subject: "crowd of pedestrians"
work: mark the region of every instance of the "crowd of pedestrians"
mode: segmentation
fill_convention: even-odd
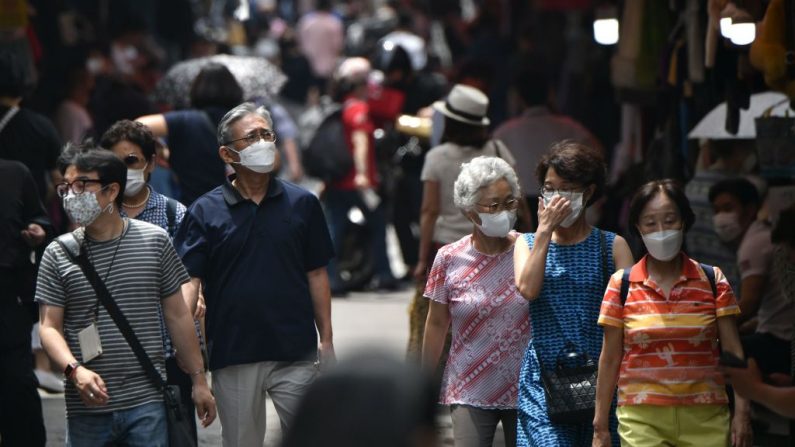
[[[33,33],[10,33],[0,52],[0,304],[0,446],[40,446],[46,443],[37,385],[65,393],[68,445],[168,445],[167,413],[161,381],[178,387],[181,405],[207,427],[218,415],[224,446],[260,446],[265,435],[267,398],[275,405],[286,445],[373,445],[373,436],[386,436],[402,445],[434,446],[433,401],[450,407],[456,446],[490,446],[500,423],[508,446],[655,445],[752,446],[754,401],[792,418],[792,351],[795,310],[795,232],[792,209],[768,213],[765,184],[757,176],[753,149],[717,141],[702,148],[704,167],[691,179],[646,179],[625,198],[606,197],[609,184],[606,150],[592,132],[571,118],[555,113],[553,91],[546,76],[508,58],[502,28],[513,21],[491,1],[464,27],[456,26],[455,14],[428,26],[426,11],[396,2],[371,16],[320,0],[304,14],[295,1],[249,11],[248,29],[219,26],[229,15],[218,1],[196,26],[206,32],[181,50],[184,56],[210,56],[221,51],[213,31],[245,34],[226,50],[274,60],[286,75],[280,96],[254,93],[232,66],[213,61],[198,68],[180,108],[154,101],[161,68],[180,59],[180,51],[134,19],[115,29],[107,42],[92,42],[70,57],[59,100],[45,107],[30,83],[38,58]],[[408,363],[439,374],[440,390],[410,366],[363,357],[335,370],[331,301],[357,289],[394,290],[407,284],[416,289],[410,305]],[[315,140],[331,134],[344,149],[339,176],[312,171]],[[395,229],[407,275],[396,275],[387,253],[387,229]],[[390,408],[395,422],[378,434],[368,423],[368,406]],[[521,113],[510,120],[507,74],[513,70]],[[404,114],[430,128],[426,133],[397,125]],[[607,217],[605,201],[624,199],[623,211]],[[558,409],[576,387],[577,409]],[[326,134],[331,119],[340,131]]]

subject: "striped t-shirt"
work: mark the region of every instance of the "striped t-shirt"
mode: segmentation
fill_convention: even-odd
[[[529,305],[520,295],[515,285],[513,262],[513,246],[501,254],[487,255],[479,252],[474,248],[471,234],[444,247],[439,250],[429,275],[424,294],[427,298],[448,306],[451,320],[452,340],[442,383],[440,404],[462,404],[487,409],[515,409],[519,385],[519,374],[522,358],[530,337]],[[512,238],[518,237],[518,233],[512,232]]]
[[[618,380],[618,405],[662,405],[726,404],[727,400],[723,379],[717,369],[719,355],[717,318],[739,314],[740,310],[730,286],[720,269],[714,266],[717,296],[714,296],[708,280],[697,262],[682,254],[682,273],[666,298],[661,289],[648,275],[645,257],[631,268],[628,293],[624,307],[621,303],[620,293],[623,269],[612,275],[602,303],[598,324],[624,328],[624,352]]]
[[[58,243],[54,242],[47,247],[42,259],[37,282],[36,299],[39,303],[64,308],[63,330],[66,341],[73,355],[82,362],[77,334],[94,320],[95,308],[98,316],[97,322],[103,353],[84,365],[101,376],[107,386],[109,397],[108,405],[99,407],[85,407],[72,381],[66,381],[66,403],[68,416],[103,413],[131,408],[163,399],[114,322],[98,299],[94,290],[78,266],[70,261]],[[125,219],[126,227],[120,238],[99,242],[86,239],[82,228],[74,232],[79,241],[84,241],[81,249],[88,253],[92,264],[131,326],[135,334],[161,375],[165,377],[164,357],[159,315],[161,300],[175,293],[189,278],[165,231],[151,224],[131,219]]]

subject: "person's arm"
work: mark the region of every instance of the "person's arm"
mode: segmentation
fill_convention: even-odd
[[[767,275],[755,274],[746,277],[741,280],[740,289],[740,295],[738,304],[742,313],[737,318],[737,324],[740,325],[754,317],[757,313],[761,305],[763,293],[767,283]]]
[[[750,421],[750,404],[748,400],[735,391],[735,412],[731,423],[732,443],[734,447],[752,447],[753,443],[753,434]],[[745,358],[737,327],[736,318],[732,315],[717,317],[718,332],[722,350],[733,354],[739,358]]]
[[[179,288],[176,292],[162,300],[163,314],[165,323],[175,348],[178,362],[182,368],[191,378],[193,385],[192,395],[198,415],[202,422],[202,426],[207,427],[212,423],[216,416],[215,402],[206,380],[203,361],[200,350],[191,313],[186,305],[181,292]]]
[[[154,135],[156,137],[168,137],[168,128],[166,120],[164,114],[154,114],[152,115],[147,115],[136,118],[136,122],[137,121],[147,126]]]
[[[602,350],[599,359],[595,411],[593,423],[594,432],[593,439],[593,446],[611,446],[609,427],[609,413],[618,380],[619,370],[623,356],[623,328],[605,325],[604,330]]]
[[[444,345],[451,319],[448,304],[431,300],[429,310],[426,321],[422,349],[422,363],[427,369],[432,371],[437,367]]]
[[[199,297],[199,293],[201,285],[201,279],[196,277],[191,277],[189,281],[185,283],[181,286],[182,294],[185,303],[187,307],[192,315],[196,314]]]
[[[71,351],[64,337],[63,330],[63,324],[64,308],[40,303],[39,307],[40,323],[40,328],[39,332],[42,346],[53,364],[61,371],[65,370],[68,364],[77,362],[76,358]],[[107,404],[109,397],[106,385],[101,377],[84,365],[80,365],[71,377],[79,393],[81,400],[88,406],[99,406]]]
[[[335,361],[335,355],[333,343],[333,335],[331,315],[331,296],[327,271],[326,267],[322,267],[309,271],[307,275],[313,307],[315,322],[319,336],[320,342],[319,348],[320,362],[323,367],[332,365]]]
[[[539,223],[532,250],[524,243],[517,243],[514,252],[514,262],[516,286],[522,296],[529,301],[535,300],[541,291],[545,274],[545,267],[548,250],[554,231],[557,227],[570,213],[569,200],[556,195],[550,202],[548,206],[544,206],[543,199],[539,198]]]
[[[428,264],[427,261],[431,251],[433,240],[435,224],[439,215],[440,209],[440,187],[437,181],[423,181],[423,194],[420,213],[420,229],[418,261],[414,272],[414,276],[417,281],[424,282],[426,277]]]
[[[284,152],[289,164],[289,169],[290,171],[289,176],[292,181],[300,181],[303,177],[304,174],[302,164],[300,153],[295,139],[290,138],[288,139],[284,139],[282,145]]]
[[[613,245],[613,257],[615,266],[617,270],[631,268],[634,263],[634,259],[630,248],[627,242],[623,237],[616,235]]]
[[[356,175],[355,176],[354,182],[357,188],[362,189],[371,187],[368,175],[368,163],[369,141],[367,133],[361,130],[354,130],[351,137],[353,146],[353,157]]]
[[[747,368],[741,368],[721,367],[719,368],[731,384],[735,392],[744,397],[759,403],[784,416],[791,419],[795,419],[795,387],[778,387],[765,383],[763,379],[762,374],[753,358],[749,359]]]

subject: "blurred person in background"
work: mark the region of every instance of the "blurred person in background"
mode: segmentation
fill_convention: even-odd
[[[93,125],[93,121],[87,109],[88,104],[94,84],[94,76],[86,66],[75,66],[67,69],[65,77],[64,97],[57,107],[54,121],[63,143],[70,142],[76,144],[81,143],[85,137],[90,135]]]
[[[431,371],[437,368],[448,331],[452,325],[452,338],[449,355],[443,375],[440,404],[451,406],[455,445],[462,447],[491,447],[498,422],[502,422],[507,447],[516,446],[516,405],[522,353],[530,337],[529,307],[516,288],[513,273],[514,242],[521,235],[513,230],[517,210],[522,199],[517,175],[505,160],[495,157],[477,157],[463,165],[454,187],[454,202],[472,224],[472,233],[439,249],[429,274],[424,294],[431,301],[426,324],[422,350],[423,364]]]
[[[526,233],[516,244],[514,260],[517,286],[522,296],[530,302],[532,338],[527,347],[520,374],[519,388],[517,444],[523,445],[585,446],[593,437],[592,420],[582,420],[578,423],[552,422],[549,417],[547,399],[541,376],[542,370],[554,371],[562,354],[572,345],[580,358],[598,359],[602,345],[602,331],[597,322],[601,301],[608,278],[616,269],[632,266],[633,258],[626,240],[620,236],[592,226],[586,221],[586,209],[598,199],[605,188],[606,168],[602,154],[597,150],[576,142],[565,141],[555,144],[542,158],[536,169],[536,178],[541,187],[541,196],[538,202],[538,227],[535,233]],[[615,426],[615,418],[610,425]]]
[[[481,155],[494,156],[504,159],[512,168],[516,162],[510,151],[499,140],[489,140],[488,129],[489,120],[486,115],[489,101],[484,93],[472,87],[461,85],[455,85],[445,100],[434,103],[433,108],[445,116],[445,128],[442,144],[431,149],[426,156],[422,170],[423,191],[420,220],[419,258],[413,274],[418,288],[410,307],[410,330],[408,353],[410,357],[419,357],[429,303],[423,296],[429,267],[433,262],[439,249],[444,245],[452,243],[471,233],[473,224],[454,203],[454,185],[460,171],[461,165]],[[527,207],[520,204],[518,214],[521,221],[528,222]]]
[[[342,62],[335,73],[334,94],[335,101],[342,105],[342,123],[348,147],[354,164],[346,176],[327,185],[325,190],[324,204],[329,215],[334,243],[339,256],[348,223],[348,212],[354,205],[363,212],[370,235],[370,247],[374,264],[374,278],[372,286],[375,290],[385,289],[389,290],[397,288],[397,282],[392,273],[387,253],[386,238],[385,204],[377,194],[380,179],[377,171],[373,132],[374,128],[369,112],[367,97],[367,82],[371,69],[369,61],[363,58],[348,58]],[[338,267],[339,257],[329,265],[329,273],[332,291],[335,295],[342,295],[346,292]]]
[[[616,386],[618,390],[618,431],[622,445],[640,446],[655,445],[674,445],[751,447],[752,443],[748,400],[735,397],[735,416],[731,418],[726,391],[718,367],[718,358],[722,350],[742,359],[744,355],[735,319],[740,311],[731,287],[719,267],[701,264],[681,251],[684,234],[692,227],[695,217],[682,187],[674,180],[658,180],[643,185],[636,193],[630,203],[628,226],[634,235],[641,237],[648,254],[637,263],[613,274],[605,291],[598,322],[604,329],[604,341],[600,357],[593,442],[594,446],[610,445],[612,432],[608,422]]]
[[[297,40],[301,50],[310,63],[315,80],[315,85],[321,94],[326,91],[328,82],[332,76],[344,49],[344,29],[342,20],[332,13],[332,0],[318,0],[315,5],[315,10],[305,14],[301,17],[296,26]]]
[[[172,111],[161,114],[141,116],[135,119],[148,127],[156,137],[165,137],[168,142],[168,162],[171,169],[177,177],[180,188],[180,202],[189,205],[203,194],[224,183],[226,179],[226,165],[219,157],[215,130],[221,118],[227,111],[240,103],[243,99],[243,90],[227,67],[219,63],[212,63],[205,66],[194,80],[190,92],[190,109]]]
[[[517,159],[517,167],[522,189],[534,220],[532,227],[534,230],[537,225],[536,221],[539,192],[539,188],[534,179],[533,171],[542,157],[555,142],[566,140],[574,141],[601,150],[601,146],[592,134],[578,122],[567,116],[555,114],[552,107],[552,93],[547,75],[536,70],[526,69],[514,77],[514,88],[518,94],[523,106],[522,115],[505,122],[494,131],[494,137],[503,141]]]
[[[44,447],[46,435],[42,414],[41,402],[37,389],[38,381],[33,369],[33,357],[31,351],[31,331],[35,320],[36,308],[33,302],[35,283],[36,265],[31,262],[31,250],[42,245],[48,235],[53,237],[53,232],[38,193],[32,174],[26,166],[16,161],[0,160],[0,247],[0,445]],[[46,369],[47,377],[63,390],[63,383]]]
[[[302,398],[292,428],[284,434],[283,447],[314,447],[318,446],[337,447],[434,447],[439,445],[436,424],[436,398],[438,394],[429,376],[415,366],[378,352],[357,354],[321,376],[309,388]]]
[[[774,244],[771,238],[772,229],[769,223],[756,217],[763,202],[755,186],[743,177],[720,181],[709,189],[709,198],[714,210],[713,220],[714,230],[723,243],[736,251],[738,271],[740,275],[739,304],[741,312],[737,319],[746,356],[755,358],[762,372],[767,375],[774,373],[790,373],[789,352],[795,318],[795,308],[774,276]]]

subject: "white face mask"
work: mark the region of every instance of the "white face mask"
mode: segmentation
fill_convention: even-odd
[[[124,193],[125,197],[131,197],[135,195],[142,190],[142,188],[146,185],[145,172],[146,166],[142,169],[127,169],[127,180]]]
[[[571,212],[568,217],[561,222],[560,226],[566,228],[570,227],[575,222],[582,212],[583,208],[583,192],[577,192],[564,196],[564,197],[569,199]],[[545,193],[543,196],[545,206],[547,206],[556,193]]]
[[[732,242],[741,236],[743,230],[740,224],[740,217],[738,213],[732,212],[720,212],[713,215],[713,227],[718,237],[725,242]]]
[[[272,171],[275,164],[276,148],[274,142],[268,142],[262,139],[240,151],[237,151],[229,147],[230,150],[236,153],[240,156],[240,161],[232,164],[238,164],[258,173],[268,173]]]
[[[673,259],[679,254],[683,240],[683,230],[665,230],[642,235],[642,239],[650,256],[660,261],[669,261]]]
[[[495,214],[487,213],[478,213],[481,223],[478,227],[484,235],[489,237],[502,238],[507,236],[514,225],[517,217],[516,210],[504,210]]]

